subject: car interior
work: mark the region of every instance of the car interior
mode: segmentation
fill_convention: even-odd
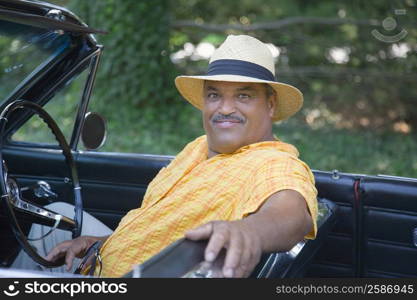
[[[43,206],[54,201],[71,203],[93,215],[114,230],[123,216],[129,211],[140,206],[148,185],[158,172],[172,160],[173,156],[135,153],[103,152],[93,150],[103,143],[106,132],[101,117],[89,111],[89,101],[102,48],[90,33],[95,33],[69,11],[46,3],[21,1],[17,2],[0,0],[0,31],[11,43],[16,40],[23,44],[21,55],[6,51],[12,62],[6,76],[0,77],[0,87],[12,86],[0,91],[0,161],[0,187],[2,191],[0,214],[0,256],[0,277],[52,276],[29,270],[14,270],[9,267],[24,244],[22,235],[27,234],[33,221],[73,231],[75,237],[82,221],[79,216],[73,219],[56,222],[56,217],[44,218],[49,212],[43,210]],[[391,176],[373,176],[327,171],[314,170],[319,204],[318,234],[316,240],[303,240],[286,253],[265,253],[252,274],[252,278],[337,277],[417,277],[417,179]],[[181,239],[128,273],[124,277],[215,277],[222,258],[211,266],[202,265],[205,243]],[[69,114],[71,122],[68,128],[62,128],[51,140],[43,141],[34,133],[20,134],[35,114],[46,120],[45,111],[54,119],[54,106],[62,106],[63,92],[70,85],[79,86],[80,95]],[[27,200],[26,205],[33,205],[34,211],[28,213],[24,202],[15,200]],[[58,20],[56,10],[66,17],[66,21]],[[47,121],[46,129],[55,126],[53,121]],[[61,277],[79,275],[56,274]],[[13,220],[18,219],[19,231]],[[54,9],[54,14],[48,15]]]

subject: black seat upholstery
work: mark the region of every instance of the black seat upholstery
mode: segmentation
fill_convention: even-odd
[[[331,228],[336,222],[336,214],[337,205],[326,199],[322,198],[318,200],[318,217],[317,222],[318,230],[316,238],[313,240],[306,240],[300,242],[289,251],[276,253],[264,254],[261,261],[255,269],[251,276],[257,278],[294,278],[303,277],[314,256],[323,244]]]

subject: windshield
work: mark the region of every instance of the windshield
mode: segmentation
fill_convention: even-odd
[[[8,21],[0,20],[0,104],[4,102],[30,75],[35,73],[41,69],[47,64],[70,47],[70,37],[66,34],[60,31],[52,31],[45,29],[13,23]]]

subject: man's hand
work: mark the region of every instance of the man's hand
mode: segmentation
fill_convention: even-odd
[[[259,261],[262,253],[262,246],[259,237],[250,227],[246,225],[244,221],[241,220],[237,221],[215,221],[205,224],[187,232],[186,237],[193,240],[209,239],[205,252],[205,261],[212,262],[216,259],[222,248],[226,248],[227,250],[222,272],[224,277],[245,277],[249,276],[251,272]]]
[[[61,257],[65,257],[65,263],[67,267],[67,271],[70,271],[72,269],[73,261],[75,257],[79,258],[83,258],[84,254],[92,244],[99,240],[105,241],[107,237],[83,236],[81,236],[73,240],[68,240],[60,243],[51,250],[45,258],[47,260],[51,261],[55,261]]]
[[[205,251],[205,261],[212,262],[215,260],[222,248],[226,248],[227,252],[223,270],[224,277],[248,277],[260,259],[262,253],[286,251],[290,250],[294,245],[303,239],[306,234],[310,232],[313,227],[312,218],[308,210],[306,202],[301,194],[293,190],[283,190],[270,196],[260,208],[258,211],[240,220],[234,221],[213,221],[187,232],[186,237],[192,240],[210,239]]]

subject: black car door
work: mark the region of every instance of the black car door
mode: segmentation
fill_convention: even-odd
[[[336,224],[329,235],[326,242],[315,258],[307,273],[308,277],[417,277],[417,179],[388,176],[370,176],[316,171],[315,174],[317,187],[320,195],[337,203],[339,207]]]

